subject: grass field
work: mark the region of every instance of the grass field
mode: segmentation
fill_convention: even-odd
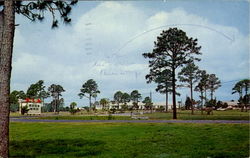
[[[200,111],[195,111],[193,116],[192,114],[191,116],[191,112],[186,110],[184,111],[178,111],[177,114],[177,118],[181,120],[249,120],[249,113],[247,112],[241,112],[238,110],[219,111],[216,111],[214,110],[212,115],[208,115],[204,112],[203,116]],[[172,119],[172,114],[171,112],[167,113],[161,113],[157,112],[159,113],[145,114],[144,115],[149,117],[149,119],[161,119],[165,120]]]
[[[63,157],[67,158],[74,157],[79,157],[118,158],[181,158],[205,158],[209,157],[214,158],[219,157],[224,158],[241,158],[248,157],[249,141],[249,124],[159,124],[141,123],[143,124],[119,123],[114,124],[110,123],[50,123],[11,123],[10,130],[10,153],[11,157],[25,157],[54,158]]]
[[[206,115],[205,112],[202,116],[200,111],[195,111],[194,116],[193,114],[192,116],[190,111],[184,110],[186,111],[178,111],[177,114],[177,118],[180,120],[249,120],[249,113],[247,112],[240,112],[239,110],[219,111],[213,111],[213,115]],[[51,113],[48,114],[51,116],[47,116],[45,112],[41,117],[35,118],[37,119],[41,119],[62,120],[131,120],[131,116],[98,116],[98,114],[92,115],[71,115],[68,113],[63,112],[58,115],[54,115]],[[140,115],[141,116],[146,116],[151,120],[168,120],[172,119],[172,114],[171,112],[165,113],[166,112],[159,113],[161,112],[157,112],[151,114],[151,113]],[[16,115],[11,115],[14,116]]]

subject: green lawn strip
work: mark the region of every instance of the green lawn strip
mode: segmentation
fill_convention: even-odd
[[[213,115],[208,115],[204,112],[203,116],[200,111],[195,111],[194,115],[191,115],[191,111],[189,110],[182,110],[184,111],[179,111],[177,112],[177,116],[178,120],[249,120],[250,117],[248,112],[241,112],[238,110],[218,111],[213,111]],[[42,116],[35,118],[29,118],[32,119],[40,119],[59,120],[131,120],[133,119],[129,116],[108,116],[88,115],[59,115],[55,116]],[[137,117],[143,117],[145,116],[149,118],[149,120],[171,120],[173,116],[171,115],[174,115],[170,112],[167,113],[163,112],[157,112],[153,113],[149,113],[141,115],[137,115]]]
[[[132,158],[136,157],[140,158],[183,157],[197,158],[206,157],[248,157],[249,137],[249,124],[167,124],[159,123],[155,124],[149,123],[136,124],[126,123],[44,123],[11,123],[10,130],[10,153],[11,157],[53,157],[89,157],[114,158],[121,157]]]
[[[72,116],[47,116],[32,118],[28,118],[31,119],[42,119],[57,120],[131,120],[131,117],[127,116],[83,116],[79,115],[75,116],[74,115]]]
[[[214,111],[212,115],[208,115],[204,112],[203,116],[200,111],[195,111],[194,115],[191,115],[191,111],[187,111],[187,110],[185,111],[178,111],[177,114],[177,119],[182,120],[249,120],[249,113],[247,112],[242,112],[234,110],[226,111]],[[173,115],[171,112],[165,113],[166,112],[159,113],[161,112],[155,112],[157,113],[148,114],[144,114],[144,116],[146,116],[153,120],[167,120],[172,119]]]

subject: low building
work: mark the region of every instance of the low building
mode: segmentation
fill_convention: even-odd
[[[232,100],[230,101],[223,101],[223,105],[225,103],[229,106],[226,108],[239,109],[240,108],[238,100]]]
[[[21,109],[26,106],[27,106],[28,110],[28,113],[26,113],[31,115],[36,114],[41,114],[41,108],[43,104],[42,103],[41,99],[30,99],[28,98],[24,100],[20,99],[19,100],[19,113],[21,113]]]
[[[123,104],[124,103],[120,103],[118,107],[118,104],[114,102],[112,104],[111,102],[108,106],[107,104],[107,109],[111,109],[113,108],[117,109],[121,109]],[[164,102],[155,102],[157,103],[153,103],[153,109],[157,109],[163,107],[165,110],[166,106],[166,103]],[[138,103],[139,108],[137,109],[145,109],[145,104],[141,102],[138,102]],[[133,106],[133,102],[129,102],[125,105],[129,106],[127,107],[130,108]],[[168,106],[168,110],[171,109],[172,109],[172,104],[169,103]],[[101,106],[97,109],[102,109],[102,106]]]

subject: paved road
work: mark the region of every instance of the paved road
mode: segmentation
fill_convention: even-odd
[[[10,118],[10,121],[13,122],[49,122],[58,123],[62,122],[71,123],[75,122],[78,123],[214,123],[231,124],[248,124],[250,123],[249,120],[52,120],[38,119],[34,119],[16,118]]]

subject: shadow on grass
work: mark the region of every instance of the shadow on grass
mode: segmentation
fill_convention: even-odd
[[[91,140],[77,139],[47,139],[43,140],[33,140],[11,141],[10,144],[10,157],[16,157],[20,158],[21,157],[30,158],[42,156],[45,157],[81,157],[92,156],[96,156],[100,154],[104,151],[105,151],[104,147],[105,143],[102,141]]]

